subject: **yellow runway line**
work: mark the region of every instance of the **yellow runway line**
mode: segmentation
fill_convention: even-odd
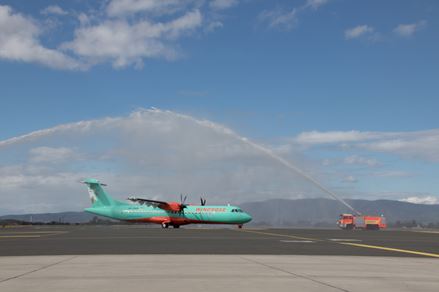
[[[266,235],[283,237],[287,237],[297,239],[310,240],[315,241],[326,242],[336,244],[346,245],[358,247],[375,249],[396,252],[409,254],[418,255],[429,257],[439,258],[439,254],[425,252],[409,250],[393,248],[380,246],[370,245],[357,243],[345,242],[337,242],[326,240],[311,238],[302,237],[290,235],[286,235],[282,234],[266,232],[251,230],[245,229],[247,230],[236,230],[238,231],[259,234]]]
[[[409,250],[393,248],[380,246],[370,245],[355,243],[339,242],[339,244],[354,246],[359,247],[374,249],[389,251],[403,253],[416,255],[420,255],[424,256],[429,257],[439,258],[439,254],[430,253],[418,251]]]
[[[242,230],[236,230],[238,231],[252,233],[264,235],[277,236],[281,237],[285,237],[289,238],[306,240],[317,241],[321,241],[321,240],[313,238],[301,237],[298,236],[281,234],[273,233],[258,231],[246,229],[245,230],[241,229]],[[237,229],[233,229],[231,230],[235,230]]]

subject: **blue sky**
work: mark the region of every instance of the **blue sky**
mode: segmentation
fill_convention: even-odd
[[[280,1],[196,0],[181,1],[125,0],[99,1],[2,1],[0,5],[0,75],[1,79],[0,140],[5,140],[35,131],[86,120],[97,120],[107,117],[126,117],[141,108],[155,107],[218,123],[273,149],[288,159],[298,159],[308,171],[347,197],[386,198],[427,197],[434,202],[439,194],[438,186],[439,138],[437,111],[439,107],[439,3],[435,1],[361,1],[325,0]],[[9,166],[30,163],[7,158],[10,146],[0,154]],[[72,147],[87,153],[89,147],[74,139]],[[51,138],[36,147],[47,147],[58,153]],[[32,144],[22,152],[32,154]]]

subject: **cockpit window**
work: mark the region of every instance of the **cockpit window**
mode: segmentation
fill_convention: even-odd
[[[242,213],[243,211],[240,209],[232,209],[231,212],[238,212]]]

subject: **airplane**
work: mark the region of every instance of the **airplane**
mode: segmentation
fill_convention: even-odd
[[[110,197],[101,186],[107,186],[93,178],[88,178],[80,182],[87,185],[88,191],[92,204],[91,208],[85,208],[85,211],[93,214],[123,221],[152,223],[161,224],[162,228],[167,228],[171,226],[178,229],[181,225],[194,224],[229,224],[236,225],[240,228],[246,223],[252,220],[251,216],[238,207],[229,205],[225,206],[221,205],[211,206],[206,205],[206,200],[201,198],[201,205],[195,205],[185,204],[186,197],[181,196],[181,202],[169,202],[133,197],[127,199],[133,203],[130,203],[116,200]]]

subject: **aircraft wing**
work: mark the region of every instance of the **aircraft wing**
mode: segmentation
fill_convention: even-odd
[[[155,206],[166,210],[169,205],[167,202],[161,201],[156,200],[148,199],[133,197],[128,197],[128,200],[144,205]]]
[[[153,206],[163,209],[163,210],[181,212],[182,210],[188,206],[182,203],[172,202],[167,202],[155,200],[139,198],[135,197],[129,197],[128,200],[138,203],[142,205]]]

